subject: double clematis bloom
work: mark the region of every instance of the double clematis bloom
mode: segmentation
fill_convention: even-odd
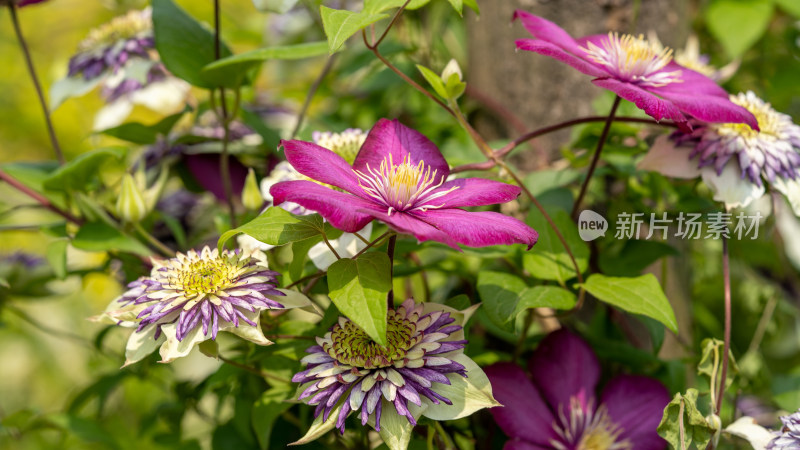
[[[163,362],[169,362],[179,357],[186,356],[196,344],[209,339],[216,339],[219,331],[226,331],[261,345],[271,344],[262,333],[259,323],[261,311],[310,306],[310,301],[298,293],[277,288],[277,273],[269,270],[265,261],[240,251],[220,251],[205,246],[199,254],[192,250],[165,261],[153,260],[153,268],[149,277],[142,277],[128,285],[128,290],[110,304],[106,312],[93,319],[136,328],[129,340],[126,350],[126,365],[138,362],[159,347]]]
[[[424,136],[396,121],[383,119],[374,126],[351,165],[344,158],[329,150],[312,143],[293,140],[282,142],[288,162],[302,175],[333,187],[327,187],[311,181],[286,181],[275,184],[270,190],[276,206],[288,201],[319,213],[335,227],[348,232],[358,231],[374,219],[380,220],[399,232],[413,235],[420,241],[434,240],[458,249],[458,244],[478,247],[491,245],[521,243],[531,247],[537,242],[538,233],[519,220],[494,212],[467,212],[460,207],[488,205],[511,201],[519,195],[521,188],[500,182],[475,178],[447,180],[449,167],[437,147]]]
[[[118,125],[129,115],[136,104],[142,105],[154,111],[169,114],[177,112],[183,108],[190,89],[188,83],[172,76],[159,60],[156,53],[152,25],[151,10],[147,8],[143,10],[133,10],[95,29],[79,44],[77,53],[69,60],[67,77],[54,85],[51,94],[58,103],[67,97],[84,94],[99,84],[101,93],[106,105],[98,114],[93,128],[100,130]]]
[[[514,15],[536,39],[523,39],[516,41],[517,48],[549,56],[566,63],[583,73],[595,77],[592,81],[595,85],[612,91],[621,97],[634,103],[641,109],[656,120],[667,119],[675,121],[683,128],[689,128],[687,115],[706,122],[745,123],[758,130],[758,125],[753,115],[743,108],[729,101],[727,93],[707,76],[680,65],[672,60],[672,50],[640,37],[615,33],[588,36],[576,40],[552,22],[519,9]]]
[[[792,450],[800,448],[800,409],[798,411],[788,416],[782,416],[781,419],[783,426],[776,434],[777,434],[766,446],[766,450]]]
[[[417,304],[409,299],[396,309],[389,310],[387,318],[387,344],[384,348],[370,339],[365,332],[344,316],[322,337],[317,338],[317,345],[307,349],[308,355],[301,360],[307,367],[291,379],[301,384],[299,399],[315,407],[316,423],[328,425],[312,427],[316,434],[297,442],[305,443],[319,436],[320,432],[336,428],[344,434],[346,418],[352,413],[359,415],[362,425],[371,424],[391,448],[406,448],[400,443],[405,435],[405,445],[411,429],[421,415],[437,420],[449,420],[464,417],[479,409],[498,405],[492,395],[492,390],[483,371],[462,352],[465,344],[463,325],[475,308],[460,312],[442,305],[429,303]]]
[[[744,124],[698,124],[692,132],[677,131],[670,136],[661,136],[638,166],[642,169],[656,171],[665,175],[680,178],[695,178],[701,176],[706,184],[714,191],[714,199],[725,203],[727,208],[746,207],[765,193],[765,183],[785,195],[796,215],[800,215],[800,126],[793,123],[790,116],[778,112],[750,91],[730,97],[732,102],[742,106],[755,115],[760,126],[759,132]]]
[[[510,439],[505,445],[504,450],[530,450],[545,449],[568,450],[659,450],[665,448],[666,442],[659,437],[656,431],[662,417],[663,408],[671,401],[667,389],[656,380],[639,376],[621,375],[609,381],[599,397],[594,394],[600,378],[600,366],[596,357],[587,343],[563,328],[547,336],[535,351],[528,364],[530,375],[514,363],[498,363],[484,369],[494,388],[494,396],[506,406],[490,410],[495,420]]]

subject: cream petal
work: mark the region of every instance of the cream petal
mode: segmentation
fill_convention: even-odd
[[[755,200],[763,196],[765,190],[764,186],[758,186],[747,179],[742,179],[738,163],[731,161],[724,168],[721,174],[717,175],[716,171],[712,168],[702,168],[701,175],[704,181],[714,193],[713,199],[724,203],[727,209],[746,207]]]
[[[126,360],[123,367],[136,363],[149,355],[165,342],[165,337],[163,333],[157,340],[154,337],[156,330],[156,323],[146,327],[139,332],[132,333],[127,343],[125,352]]]
[[[675,178],[684,179],[691,179],[699,177],[701,172],[696,161],[689,159],[690,151],[688,148],[677,147],[671,139],[666,135],[662,135],[657,138],[648,152],[636,165],[637,169],[642,170],[654,171],[663,175]]]

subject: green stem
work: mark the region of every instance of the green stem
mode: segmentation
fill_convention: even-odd
[[[577,219],[577,215],[591,179],[597,165],[599,161],[602,150],[606,141],[617,110],[621,100],[620,96],[615,96],[614,102],[603,129],[585,179],[578,196],[575,201],[571,215],[573,219]]]
[[[397,235],[395,234],[390,237],[388,243],[387,250],[387,254],[389,258],[390,262],[390,282],[394,283],[393,282],[393,267],[395,251]],[[394,309],[394,292],[392,287],[387,296],[387,305],[389,309]]]
[[[163,256],[171,258],[175,256],[175,251],[171,249],[164,244],[145,230],[139,222],[134,222],[133,225],[134,228],[139,234],[148,243],[161,252]]]
[[[723,234],[722,238],[723,250],[722,256],[723,260],[724,305],[724,342],[722,360],[722,371],[719,389],[716,400],[715,411],[718,416],[720,413],[724,392],[725,394],[730,349],[732,320],[731,322],[731,287],[729,263],[728,239]]]
[[[60,164],[64,164],[65,160],[53,126],[46,100],[39,80],[35,70],[30,52],[21,30],[16,10],[15,2],[11,0],[8,4],[10,15],[17,39],[24,56],[29,75],[34,85],[41,108],[44,116],[49,137],[54,151]]]
[[[45,208],[59,215],[68,221],[78,225],[83,225],[83,220],[74,216],[68,212],[61,209],[52,204],[47,198],[23,184],[0,168],[0,180],[4,181],[22,193],[33,199]]]

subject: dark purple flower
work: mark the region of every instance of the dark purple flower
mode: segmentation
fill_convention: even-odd
[[[672,51],[647,41],[642,37],[613,33],[589,36],[576,40],[555,24],[545,19],[518,9],[514,17],[520,19],[524,26],[535,38],[516,40],[517,48],[546,55],[566,63],[585,74],[595,77],[592,81],[595,85],[611,90],[621,97],[634,103],[656,120],[670,119],[688,129],[686,114],[706,122],[745,123],[758,130],[758,124],[754,116],[743,108],[729,101],[727,93],[708,77],[678,64],[672,60]]]
[[[17,3],[17,7],[23,7],[35,4],[42,3],[49,0],[19,0]]]
[[[275,184],[270,190],[275,205],[290,201],[319,213],[334,226],[348,232],[356,232],[374,219],[383,221],[399,232],[414,235],[419,241],[436,240],[457,249],[459,244],[477,247],[500,244],[524,243],[531,248],[537,241],[538,233],[519,220],[494,212],[467,212],[460,207],[487,205],[511,201],[519,195],[521,188],[504,183],[478,178],[446,180],[449,174],[449,166],[436,146],[424,136],[396,121],[382,119],[372,129],[351,166],[344,158],[329,150],[309,142],[292,140],[282,142],[287,159],[298,172],[314,180],[333,186],[338,190],[310,181],[288,181]]]
[[[463,354],[462,350],[467,341],[452,336],[463,329],[450,314],[441,309],[425,312],[425,304],[415,304],[413,299],[408,299],[395,310],[389,310],[387,318],[387,347],[382,347],[376,343],[361,329],[347,318],[342,317],[323,338],[317,337],[317,345],[305,350],[310,354],[301,360],[307,366],[305,370],[296,374],[291,380],[303,385],[299,399],[316,406],[315,418],[322,414],[324,422],[338,404],[342,404],[335,426],[344,434],[345,418],[352,412],[360,411],[362,426],[373,417],[376,430],[380,431],[382,408],[391,406],[400,416],[405,416],[413,426],[417,422],[410,409],[411,405],[422,406],[423,401],[429,404],[452,404],[451,400],[438,393],[438,386],[452,384],[447,375],[454,374],[467,377],[467,368],[454,360],[453,354]]]
[[[503,448],[510,450],[556,449],[561,450],[617,449],[636,450],[661,450],[667,444],[655,432],[661,420],[663,410],[670,400],[668,391],[657,381],[646,377],[625,375],[614,378],[606,385],[599,397],[594,394],[600,377],[600,367],[596,357],[587,343],[563,328],[547,336],[539,345],[528,364],[530,376],[514,363],[500,363],[484,368],[493,386],[495,398],[506,406],[490,410],[498,425],[510,438]]]

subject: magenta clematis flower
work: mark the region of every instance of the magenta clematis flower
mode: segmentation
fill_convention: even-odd
[[[640,376],[621,375],[608,382],[600,396],[596,397],[595,392],[600,376],[600,367],[596,357],[587,343],[569,331],[563,329],[550,334],[541,342],[529,361],[530,376],[514,363],[498,363],[484,369],[494,388],[495,398],[505,406],[490,410],[495,420],[510,439],[505,445],[504,450],[535,450],[542,449],[575,450],[603,449],[612,450],[662,450],[666,444],[656,432],[664,408],[670,401],[668,390],[656,380]]]
[[[457,244],[479,247],[492,245],[522,243],[532,248],[538,238],[538,233],[519,220],[494,212],[467,212],[460,207],[487,205],[507,202],[519,196],[521,188],[500,182],[476,178],[446,180],[449,174],[448,164],[435,145],[424,136],[396,121],[382,119],[373,127],[351,166],[338,154],[312,143],[294,140],[282,141],[287,160],[302,175],[334,187],[328,187],[309,181],[285,181],[273,185],[270,190],[274,206],[289,201],[319,213],[334,226],[346,232],[356,232],[374,219],[382,221],[399,232],[413,235],[420,241],[434,240],[458,249]]]
[[[729,101],[727,93],[708,77],[678,64],[672,60],[672,50],[638,37],[614,33],[588,36],[575,40],[553,22],[518,9],[514,15],[535,38],[516,40],[517,48],[546,55],[566,63],[585,74],[595,77],[594,84],[612,91],[621,97],[632,102],[656,120],[667,119],[673,120],[686,129],[690,129],[685,113],[706,122],[719,123],[745,123],[757,130],[757,120],[745,109]]]

